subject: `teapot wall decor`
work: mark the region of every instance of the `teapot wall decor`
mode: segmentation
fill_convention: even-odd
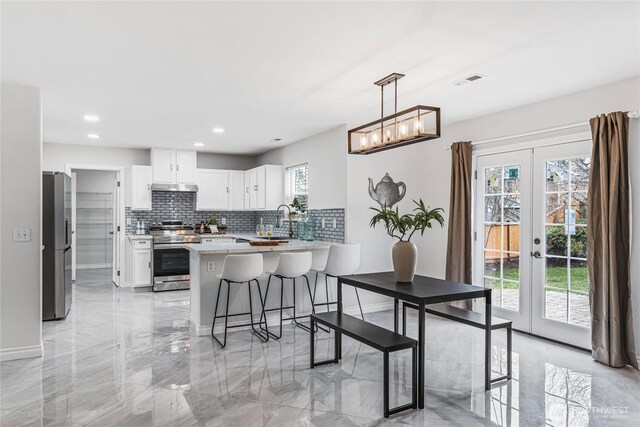
[[[370,197],[374,200],[379,203],[380,206],[390,208],[395,204],[402,200],[406,193],[406,185],[402,182],[394,182],[387,172],[374,189],[373,180],[369,177],[369,185],[368,189]]]

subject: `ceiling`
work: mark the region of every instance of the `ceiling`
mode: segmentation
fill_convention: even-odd
[[[630,2],[302,2],[1,2],[1,81],[36,86],[42,88],[45,142],[108,146],[193,148],[195,140],[205,143],[200,151],[254,155],[346,123],[349,127],[379,117],[380,91],[372,82],[394,71],[407,74],[399,83],[399,109],[419,104],[441,106],[444,124],[472,118],[640,75],[640,3]],[[451,84],[476,72],[488,77],[461,87]],[[84,123],[84,114],[97,114],[101,122]],[[99,133],[100,140],[88,140],[87,133]],[[216,126],[225,128],[224,135],[210,132]]]

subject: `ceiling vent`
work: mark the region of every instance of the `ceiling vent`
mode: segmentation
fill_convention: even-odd
[[[479,80],[486,77],[485,75],[478,74],[474,74],[472,75],[467,77],[459,81],[453,83],[454,85],[459,86],[465,85],[465,84]]]

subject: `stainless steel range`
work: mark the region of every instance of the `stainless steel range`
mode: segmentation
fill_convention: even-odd
[[[163,291],[189,289],[190,285],[189,256],[189,251],[181,246],[186,243],[200,243],[201,239],[195,232],[194,226],[185,224],[181,221],[163,221],[159,224],[153,223],[150,228],[150,233],[153,237],[153,291]]]

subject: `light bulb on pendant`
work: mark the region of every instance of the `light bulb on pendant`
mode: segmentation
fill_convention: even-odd
[[[407,135],[407,126],[404,124],[402,124],[400,130],[401,136],[404,137]]]
[[[367,138],[366,136],[362,136],[360,140],[360,144],[363,148],[367,146]]]
[[[377,144],[379,140],[378,134],[376,133],[374,133],[372,139],[374,144]]]
[[[416,119],[414,127],[415,129],[415,133],[418,134],[421,132],[421,123],[419,119]]]
[[[389,129],[387,129],[386,132],[385,137],[387,142],[391,140],[391,134]]]

